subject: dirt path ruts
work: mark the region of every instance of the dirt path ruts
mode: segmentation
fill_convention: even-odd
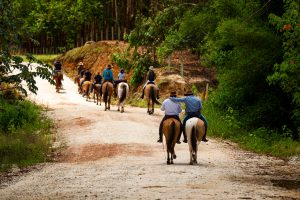
[[[103,106],[97,106],[91,102],[87,102],[77,93],[76,88],[71,80],[65,77],[63,93],[56,94],[54,88],[42,80],[38,80],[39,90],[37,97],[31,96],[38,102],[48,105],[51,109],[49,115],[58,121],[58,127],[59,143],[66,146],[57,162],[44,164],[40,168],[15,178],[10,182],[0,184],[0,199],[300,199],[300,165],[299,158],[295,157],[289,160],[284,160],[266,156],[262,156],[240,150],[233,144],[212,139],[206,144],[201,143],[199,152],[198,165],[188,166],[189,159],[188,146],[184,144],[176,145],[175,150],[178,157],[174,165],[166,166],[166,155],[161,145],[155,142],[158,135],[158,126],[163,114],[158,109],[153,117],[146,114],[146,109],[131,107],[126,107],[123,114],[118,113],[113,105],[112,110],[104,112]]]

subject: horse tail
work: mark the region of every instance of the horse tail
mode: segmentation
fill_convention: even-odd
[[[154,87],[151,87],[150,90],[150,96],[153,102],[159,105],[161,105],[161,103],[156,99],[156,95],[155,92]]]
[[[105,90],[103,98],[105,103],[107,102],[108,98],[108,84],[106,84]]]
[[[127,88],[125,84],[122,84],[121,86],[122,90],[121,97],[120,98],[120,102],[119,100],[120,103],[124,101],[127,95]]]
[[[194,152],[196,152],[197,143],[196,132],[197,131],[196,126],[193,126],[191,132],[192,130],[191,135],[191,145]]]
[[[172,121],[169,128],[169,132],[168,136],[169,135],[167,143],[167,147],[172,154],[174,153],[174,148],[172,148],[173,146],[173,141],[175,136],[176,126],[174,121]]]

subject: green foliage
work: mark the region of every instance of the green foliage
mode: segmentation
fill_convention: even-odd
[[[128,57],[130,56],[127,50],[126,52],[122,53],[113,53],[112,56],[112,62],[115,62],[118,66],[127,70],[130,70],[132,68],[132,64],[129,60]]]
[[[41,108],[28,101],[11,101],[9,102],[1,98],[0,99],[0,147],[0,171],[8,169],[15,164],[21,167],[40,162],[44,162],[47,154],[49,151],[51,139],[50,133],[53,126],[52,122],[41,112]]]
[[[208,137],[213,136],[220,137],[223,139],[230,140],[237,143],[244,149],[253,151],[257,153],[262,153],[272,155],[274,156],[287,157],[300,154],[300,142],[292,140],[291,131],[287,127],[283,127],[284,134],[269,129],[269,128],[262,127],[255,129],[250,130],[245,128],[245,126],[240,121],[238,111],[228,107],[224,116],[224,111],[219,109],[220,108],[215,107],[213,103],[209,102],[204,104],[203,114],[209,122],[208,133]],[[210,99],[214,99],[216,93],[210,95]]]
[[[277,16],[273,14],[270,15],[270,23],[274,25],[278,31],[282,32],[283,42],[282,46],[284,53],[282,63],[274,65],[274,73],[267,78],[269,82],[274,85],[279,84],[285,93],[292,96],[292,104],[291,119],[293,122],[295,128],[299,133],[300,125],[300,92],[299,88],[300,82],[300,44],[300,0],[285,0],[285,12],[282,17]]]

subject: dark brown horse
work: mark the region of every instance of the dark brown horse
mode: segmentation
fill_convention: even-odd
[[[173,159],[176,159],[176,155],[174,149],[175,145],[177,141],[180,136],[180,123],[177,119],[169,118],[163,122],[163,127],[162,131],[164,135],[166,140],[167,152],[167,164],[173,164]]]
[[[202,120],[195,117],[194,117],[187,120],[185,128],[186,131],[189,148],[190,154],[190,164],[192,165],[197,163],[197,156],[198,146],[202,140],[203,137],[205,133],[205,126],[203,121]]]
[[[98,102],[99,102],[101,106],[101,91],[100,91],[101,89],[101,85],[100,84],[96,84],[91,87],[93,87],[94,95],[93,93],[94,104],[95,102],[98,106]]]
[[[158,91],[158,87],[156,85],[152,84],[148,84],[145,88],[145,95],[147,102],[147,113],[150,115],[154,113],[154,105],[155,103],[159,105],[161,104],[157,99]],[[151,105],[151,110],[150,108]]]
[[[82,93],[82,89],[81,85],[84,80],[84,78],[82,78],[78,79],[78,83],[77,81],[78,87],[78,91],[80,95]]]
[[[57,73],[53,76],[54,82],[55,80],[56,92],[60,92],[58,91],[62,88],[62,84],[63,74],[62,73],[58,71],[59,72],[55,72]]]
[[[103,98],[105,105],[105,112],[107,109],[110,110],[111,97],[113,93],[114,89],[113,85],[112,83],[107,81],[108,82],[104,82],[102,86],[102,90]]]

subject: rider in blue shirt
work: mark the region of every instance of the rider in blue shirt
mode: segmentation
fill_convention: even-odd
[[[201,119],[204,122],[205,126],[205,133],[202,139],[202,141],[207,142],[208,140],[206,139],[207,127],[208,124],[206,120],[202,114],[201,113],[202,107],[202,103],[200,99],[196,96],[195,97],[192,91],[190,91],[184,95],[187,96],[182,98],[170,97],[170,98],[172,101],[177,102],[182,102],[186,104],[186,115],[183,121],[183,129],[184,141],[186,144],[187,140],[185,130],[186,121],[191,118],[194,117]]]
[[[111,69],[111,65],[109,64],[108,64],[106,69],[104,69],[102,76],[103,76],[104,82],[110,81],[109,82],[113,83],[114,79],[113,74]]]

